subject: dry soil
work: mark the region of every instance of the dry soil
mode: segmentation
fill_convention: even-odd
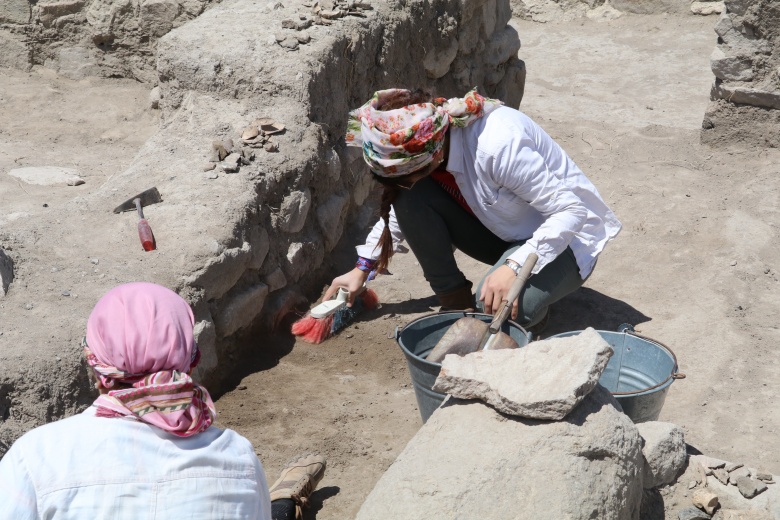
[[[542,24],[514,21],[523,44],[520,54],[529,71],[522,108],[553,136],[591,178],[623,223],[623,231],[602,256],[594,273],[582,289],[553,306],[552,321],[544,336],[589,326],[611,331],[624,321],[672,348],[687,379],[673,383],[660,418],[683,426],[688,444],[706,454],[780,473],[778,345],[778,197],[780,153],[775,149],[710,148],[699,145],[699,131],[712,80],[708,57],[715,45],[714,18],[676,15],[627,15],[612,21],[581,20]],[[283,331],[250,339],[248,359],[236,370],[217,402],[220,426],[234,428],[253,442],[272,482],[293,454],[318,451],[328,458],[328,469],[306,518],[337,519],[353,517],[365,496],[419,427],[420,421],[404,358],[392,337],[395,328],[437,308],[412,254],[395,257],[390,275],[373,283],[384,305],[362,316],[339,335],[318,346],[297,342]],[[44,203],[80,195],[130,163],[137,148],[155,131],[156,115],[148,108],[146,86],[132,82],[100,80],[68,81],[38,69],[29,74],[5,70],[0,78],[0,169],[47,164],[77,167],[93,181],[79,188],[46,188],[23,185],[5,175],[0,176],[0,225],[16,218],[35,218]],[[685,503],[681,492],[664,495],[668,519]],[[462,257],[462,268],[475,283],[487,267]]]

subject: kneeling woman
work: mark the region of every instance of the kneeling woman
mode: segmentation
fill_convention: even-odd
[[[472,284],[456,265],[453,248],[492,266],[476,289],[479,305],[487,314],[496,311],[530,252],[540,257],[511,315],[524,327],[544,326],[550,305],[580,287],[588,277],[606,243],[617,235],[622,225],[584,174],[553,139],[525,114],[471,91],[464,98],[434,99],[423,92],[393,89],[377,92],[368,103],[350,113],[346,144],[362,147],[364,158],[376,180],[382,184],[381,220],[375,225],[364,244],[356,248],[359,256],[355,269],[334,279],[324,298],[328,299],[342,286],[353,295],[375,273],[384,271],[399,242],[406,239],[444,311],[475,308]]]

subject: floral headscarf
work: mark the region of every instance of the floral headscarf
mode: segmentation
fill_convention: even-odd
[[[382,177],[395,177],[402,176],[423,168],[443,153],[444,137],[448,126],[465,127],[502,105],[501,101],[486,98],[477,93],[476,87],[463,97],[450,99],[438,98],[431,103],[421,103],[387,111],[377,110],[389,97],[394,97],[400,92],[410,92],[402,89],[379,90],[364,106],[350,112],[346,137],[347,146],[362,146],[365,162],[373,172]]]

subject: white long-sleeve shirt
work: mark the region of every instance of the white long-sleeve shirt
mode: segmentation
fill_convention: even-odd
[[[464,198],[478,219],[493,233],[507,242],[528,241],[508,258],[522,265],[532,251],[540,257],[533,272],[537,273],[570,245],[584,280],[589,275],[606,243],[620,232],[621,224],[603,200],[595,187],[555,141],[526,115],[512,108],[501,107],[465,128],[451,127],[447,169],[453,176]],[[379,257],[379,240],[385,223],[380,219],[368,236],[365,244],[357,247],[358,256],[374,259]],[[389,226],[395,246],[405,238],[391,210]]]
[[[237,519],[271,520],[270,498],[264,471],[249,441],[233,431],[211,427],[202,433],[186,438],[177,437],[153,426],[128,418],[103,418],[95,416],[95,408],[91,407],[81,414],[33,429],[16,441],[0,462],[0,520],[50,520],[112,519],[123,520],[180,518],[190,520]]]

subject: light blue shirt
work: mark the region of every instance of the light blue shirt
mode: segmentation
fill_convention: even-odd
[[[113,519],[124,520],[181,518],[187,520],[242,519],[271,520],[270,498],[264,471],[249,441],[235,432],[214,427],[189,438],[180,438],[155,427],[132,419],[95,417],[95,407],[91,407],[81,414],[36,428],[18,439],[0,462],[0,520],[52,519]]]

